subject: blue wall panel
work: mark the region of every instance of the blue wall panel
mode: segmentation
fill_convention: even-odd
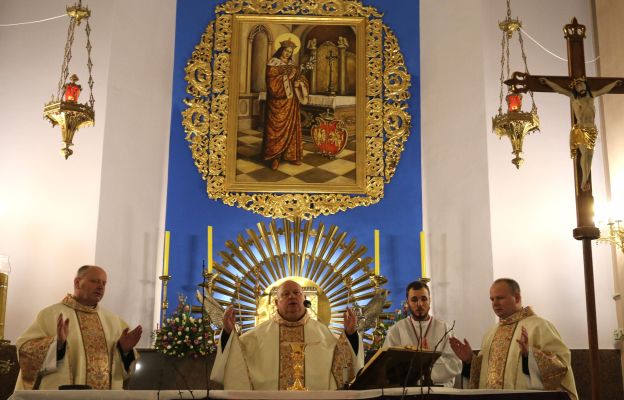
[[[212,225],[215,260],[219,262],[218,251],[224,249],[225,241],[234,238],[248,228],[255,229],[258,222],[271,220],[257,214],[230,206],[208,198],[205,185],[194,164],[182,124],[181,112],[186,108],[182,100],[187,97],[184,68],[207,25],[214,17],[215,0],[179,0],[177,6],[173,91],[166,216],[166,230],[171,231],[170,273],[172,277],[168,288],[169,311],[175,308],[177,294],[183,293],[192,298],[196,285],[201,282],[202,263],[207,257],[207,226]],[[383,21],[396,33],[409,71],[412,75],[411,98],[408,103],[412,121],[412,129],[397,170],[390,183],[385,186],[385,197],[377,204],[367,207],[360,207],[330,216],[318,217],[315,223],[321,221],[326,225],[336,224],[341,231],[348,232],[347,240],[352,238],[369,248],[368,256],[373,257],[374,243],[373,229],[380,229],[381,274],[388,277],[393,308],[397,308],[404,297],[403,291],[406,283],[420,277],[420,250],[419,233],[422,229],[421,169],[420,144],[419,1],[387,0],[363,1],[384,13]]]

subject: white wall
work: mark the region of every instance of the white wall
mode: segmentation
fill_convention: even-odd
[[[100,202],[97,232],[96,263],[108,267],[110,284],[104,304],[119,310],[130,325],[140,324],[147,328],[139,345],[148,346],[150,342],[149,332],[155,325],[154,317],[160,316],[155,307],[156,297],[160,297],[160,282],[157,277],[160,270],[164,221],[169,131],[170,126],[173,56],[175,32],[175,2],[167,0],[115,1],[112,29],[112,49],[109,71],[109,94],[106,121],[107,130],[104,140]]]
[[[60,128],[53,129],[41,118],[43,105],[56,91],[69,19],[63,18],[43,23],[14,27],[0,27],[0,54],[7,55],[0,58],[0,107],[2,114],[0,121],[0,188],[0,254],[10,255],[13,271],[10,277],[5,337],[14,341],[34,318],[37,311],[46,305],[58,301],[72,289],[72,279],[76,269],[83,264],[96,263],[107,268],[109,283],[103,305],[123,315],[130,324],[142,324],[147,328],[141,345],[147,345],[153,323],[155,288],[154,282],[158,269],[159,227],[163,226],[164,195],[170,108],[175,16],[175,2],[164,0],[107,1],[92,0],[86,3],[92,11],[91,20],[95,88],[96,127],[80,129],[74,140],[74,154],[66,162],[60,155]],[[68,2],[57,0],[21,0],[0,2],[0,24],[36,20],[63,14]],[[83,24],[76,35],[70,67],[87,64]],[[78,73],[86,93],[86,74]]]
[[[467,7],[463,1],[436,1],[421,1],[421,118],[423,185],[424,229],[427,234],[428,255],[432,282],[432,306],[439,317],[456,323],[455,334],[466,338],[477,347],[484,328],[494,322],[493,316],[487,311],[488,303],[487,291],[492,280],[492,256],[487,168],[488,164],[486,140],[487,129],[483,88],[485,81],[482,62],[484,42],[479,28],[484,22],[480,7]]]
[[[588,348],[581,243],[572,238],[572,230],[576,225],[572,164],[569,154],[569,99],[555,94],[536,94],[535,98],[541,122],[541,132],[527,137],[524,147],[524,164],[518,171],[512,163],[511,145],[507,139],[500,140],[491,132],[491,120],[498,108],[501,47],[502,34],[497,23],[506,17],[506,2],[495,0],[470,1],[450,0],[437,1],[425,0],[421,4],[421,18],[424,188],[426,228],[430,233],[429,249],[436,310],[442,317],[459,322],[455,332],[477,344],[488,320],[495,320],[488,301],[488,288],[492,278],[511,277],[518,280],[523,290],[524,304],[533,306],[536,312],[554,322],[570,348]],[[593,58],[592,23],[589,2],[584,0],[525,1],[512,3],[512,15],[520,18],[526,31],[547,48],[567,58],[562,29],[575,16],[589,28],[584,50],[588,60]],[[600,348],[613,348],[612,331],[617,326],[613,301],[612,257],[608,246],[593,246]],[[524,43],[530,72],[543,75],[567,75],[567,64],[547,54],[525,36]],[[594,192],[596,197],[604,196],[604,163],[599,149],[595,152],[593,172]],[[519,49],[512,47],[512,70],[521,70]],[[587,66],[588,75],[595,75],[595,65]],[[446,304],[439,305],[441,293]]]

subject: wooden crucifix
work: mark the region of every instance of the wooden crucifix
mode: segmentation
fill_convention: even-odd
[[[537,92],[557,92],[569,96],[571,100],[572,128],[570,134],[570,145],[574,168],[575,194],[577,218],[577,226],[573,231],[574,238],[582,241],[585,283],[588,332],[590,361],[589,365],[591,380],[592,400],[600,399],[598,348],[595,298],[591,241],[600,237],[600,231],[593,223],[593,199],[591,181],[591,162],[595,141],[598,133],[595,124],[595,111],[594,98],[607,93],[624,93],[623,78],[587,78],[585,72],[584,40],[586,28],[574,18],[571,23],[564,27],[564,36],[567,41],[568,64],[569,76],[541,76],[515,72],[509,80],[505,81],[512,92],[523,93],[528,91]]]

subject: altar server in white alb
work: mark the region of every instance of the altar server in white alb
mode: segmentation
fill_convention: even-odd
[[[223,317],[224,326],[218,348],[217,355],[210,377],[211,381],[222,384],[226,390],[286,390],[295,383],[297,370],[290,343],[305,343],[304,360],[304,386],[309,390],[328,390],[342,388],[345,382],[352,379],[363,364],[364,353],[361,339],[356,331],[356,315],[348,309],[344,318],[344,333],[337,337],[322,323],[312,319],[304,306],[304,297],[301,285],[289,280],[279,286],[275,303],[277,311],[270,320],[264,322],[240,336],[235,331],[234,309],[228,308]]]
[[[138,355],[134,349],[142,334],[142,329],[140,325],[131,331],[121,318],[99,306],[105,292],[107,274],[101,267],[86,265],[79,268],[74,279],[74,295],[68,294],[60,303],[52,305],[40,311],[35,321],[17,340],[18,355],[20,366],[20,375],[15,389],[57,389],[62,385],[87,385],[95,390],[123,389],[123,380],[127,378]]]
[[[449,387],[453,387],[456,376],[461,372],[462,366],[460,359],[455,355],[449,344],[449,331],[446,323],[429,315],[431,300],[430,291],[427,285],[420,281],[415,281],[408,284],[406,294],[409,316],[397,322],[388,331],[383,347],[408,347],[425,350],[436,350],[442,353],[433,366],[431,377],[434,385],[441,385]]]

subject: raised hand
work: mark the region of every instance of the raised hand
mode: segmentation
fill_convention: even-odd
[[[129,328],[124,329],[118,341],[122,351],[125,354],[130,352],[137,344],[141,337],[142,331],[142,327],[139,325],[131,331],[129,331]]]
[[[347,307],[347,308],[344,314],[344,330],[346,335],[350,335],[354,333],[356,330],[357,321],[357,317],[352,309]]]
[[[234,307],[230,306],[225,310],[223,318],[223,330],[229,335],[235,328],[236,321],[234,313],[235,312]]]
[[[471,363],[473,355],[473,351],[468,341],[465,338],[463,343],[455,337],[450,337],[449,340],[452,349],[457,356],[463,362],[467,364]]]
[[[64,314],[60,313],[57,320],[57,347],[62,348],[65,343],[66,343],[69,331],[69,319],[63,319],[63,315]]]
[[[521,333],[520,338],[516,340],[518,343],[520,347],[523,356],[528,356],[529,350],[529,344],[528,333],[527,329],[523,326],[521,328]]]

